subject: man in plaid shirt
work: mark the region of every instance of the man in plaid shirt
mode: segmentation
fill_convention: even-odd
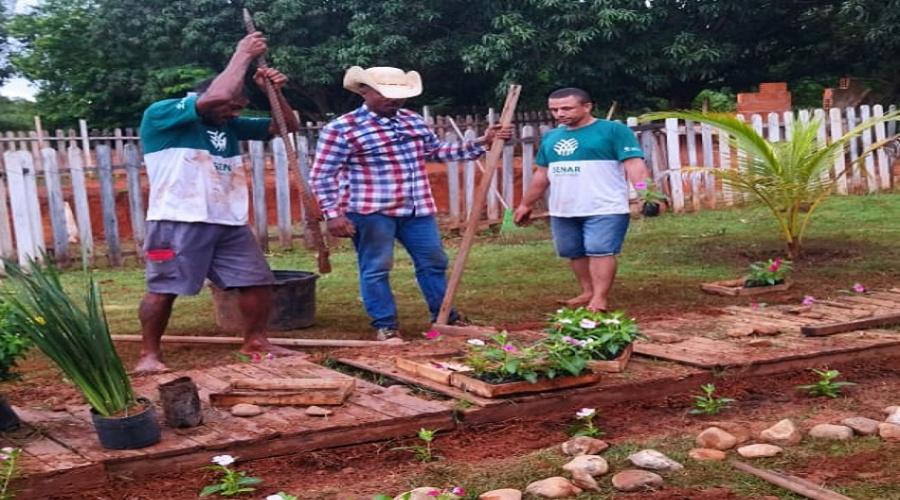
[[[430,311],[432,323],[436,319],[446,290],[446,272],[449,260],[443,248],[435,216],[436,208],[426,170],[426,161],[450,161],[475,159],[485,153],[484,145],[492,142],[495,136],[509,139],[513,130],[494,126],[474,142],[442,143],[420,115],[402,107],[406,99],[420,94],[423,88],[418,72],[386,67],[362,68],[354,66],[345,73],[344,87],[362,96],[364,105],[331,121],[321,130],[311,173],[311,188],[320,203],[330,234],[339,237],[351,237],[358,256],[361,297],[380,341],[400,336],[396,305],[389,281],[395,238],[403,245],[413,261],[417,281]],[[464,320],[457,311],[451,310],[449,324],[463,324]]]

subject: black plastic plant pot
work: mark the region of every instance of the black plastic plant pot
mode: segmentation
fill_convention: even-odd
[[[641,209],[641,214],[646,217],[651,217],[660,215],[660,207],[659,203],[653,202],[644,202],[644,203]]]
[[[142,448],[159,442],[161,438],[160,428],[155,415],[155,410],[151,402],[145,398],[137,398],[138,403],[142,403],[146,406],[141,412],[124,417],[105,417],[91,410],[91,417],[100,443],[104,448],[121,450]]]
[[[11,432],[19,429],[20,425],[20,420],[8,401],[4,398],[0,396],[0,432]]]

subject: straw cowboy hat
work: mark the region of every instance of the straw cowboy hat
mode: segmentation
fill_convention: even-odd
[[[359,94],[362,84],[376,90],[383,96],[390,99],[400,99],[413,97],[421,94],[422,90],[421,78],[418,72],[414,71],[405,72],[401,69],[390,67],[375,67],[364,69],[358,66],[353,66],[347,70],[343,82],[344,88]]]

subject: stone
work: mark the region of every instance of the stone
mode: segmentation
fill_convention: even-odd
[[[719,450],[727,450],[733,448],[738,442],[737,438],[729,433],[717,427],[711,427],[704,430],[696,437],[696,444],[702,448],[709,448]]]
[[[761,336],[773,336],[777,335],[781,333],[781,329],[777,326],[763,325],[757,325],[753,327],[753,334]]]
[[[479,495],[479,500],[521,500],[523,495],[520,490],[509,488],[505,488],[503,489],[499,489],[486,492]]]
[[[647,335],[652,342],[664,344],[672,344],[682,342],[686,339],[682,336],[675,334],[663,332],[654,332]]]
[[[667,472],[679,471],[684,469],[683,465],[671,459],[660,452],[652,449],[645,449],[628,456],[628,460],[634,465],[643,469],[647,469],[656,471]]]
[[[332,415],[333,411],[317,406],[309,406],[304,412],[306,415],[318,417],[326,417]]]
[[[579,436],[563,443],[561,447],[564,454],[571,456],[588,455],[595,455],[607,449],[610,445],[602,440],[587,436]]]
[[[716,427],[725,431],[735,437],[738,443],[743,443],[748,441],[753,437],[749,426],[750,425],[744,422],[739,422],[715,421],[708,424],[711,427]]]
[[[896,406],[892,405],[892,406],[885,407],[882,411],[885,415],[889,415],[900,412],[900,406]]]
[[[888,414],[884,421],[887,423],[892,423],[890,424],[900,425],[900,412],[895,412]]]
[[[812,427],[809,432],[808,435],[813,438],[831,440],[848,440],[852,438],[855,432],[849,427],[843,425],[825,424],[819,424]]]
[[[546,498],[565,498],[577,495],[583,491],[567,479],[563,477],[551,477],[545,479],[533,482],[527,485],[525,492],[534,495]]]
[[[878,434],[883,440],[893,442],[900,442],[900,425],[882,422],[878,424]]]
[[[741,447],[737,449],[738,454],[746,458],[760,458],[773,457],[783,452],[783,449],[777,446],[769,444],[754,444]]]
[[[612,479],[612,485],[616,490],[624,492],[631,492],[652,491],[661,488],[665,482],[662,477],[652,472],[643,470],[625,470],[614,475]]]
[[[726,336],[733,338],[740,338],[752,336],[754,332],[753,326],[738,326],[730,328],[726,331]]]
[[[756,347],[760,348],[767,347],[772,347],[773,343],[770,339],[766,339],[755,338],[748,341],[747,345],[751,347]]]
[[[602,457],[594,455],[582,455],[576,457],[562,467],[566,471],[574,473],[577,471],[581,471],[591,476],[597,476],[605,474],[609,471],[609,466],[607,461]]]
[[[688,456],[694,460],[703,461],[711,460],[712,461],[722,461],[726,459],[726,452],[717,449],[697,448],[689,451]]]
[[[766,442],[782,446],[787,445],[791,445],[799,443],[802,439],[802,435],[794,422],[789,419],[784,419],[767,429],[761,431],[760,438]]]
[[[852,429],[857,435],[870,436],[877,434],[878,430],[878,421],[876,420],[863,417],[851,417],[842,420],[840,423]]]
[[[240,403],[233,406],[230,412],[232,416],[246,418],[256,416],[262,414],[263,412],[262,408],[256,405],[244,403]]]

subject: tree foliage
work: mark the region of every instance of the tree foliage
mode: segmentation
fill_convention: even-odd
[[[137,125],[142,109],[156,99],[179,95],[197,81],[221,70],[243,32],[240,8],[247,7],[270,42],[269,63],[292,77],[285,94],[306,119],[317,120],[353,107],[359,99],[341,88],[342,76],[347,67],[386,65],[419,70],[425,82],[425,94],[409,104],[461,109],[499,104],[510,82],[524,85],[520,108],[543,108],[545,95],[560,86],[580,86],[591,92],[601,106],[617,100],[620,110],[630,113],[669,107],[687,107],[701,90],[753,91],[760,81],[795,81],[811,97],[843,76],[864,76],[879,84],[886,96],[900,95],[900,73],[895,55],[900,44],[900,0],[730,0],[495,0],[478,2],[455,0],[248,0],[242,3],[225,0],[44,0],[32,11],[2,24],[19,43],[9,58],[18,72],[38,84],[40,112],[50,126],[68,125],[82,117],[97,125]]]

